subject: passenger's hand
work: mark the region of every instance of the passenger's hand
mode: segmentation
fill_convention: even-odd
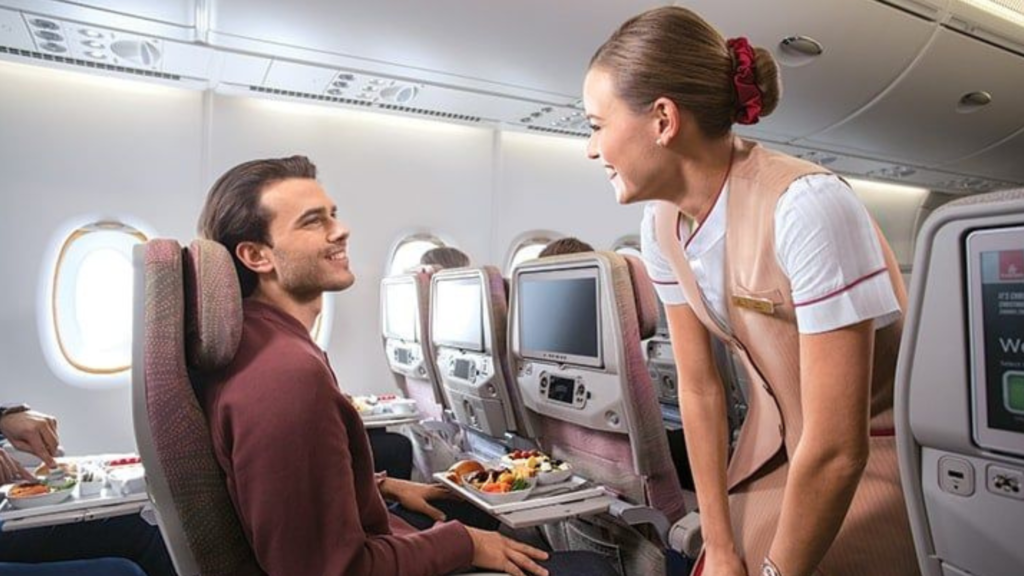
[[[0,447],[0,485],[18,481],[20,480],[35,481],[33,475],[22,466],[9,454]]]
[[[53,458],[57,455],[59,441],[57,433],[57,420],[51,416],[30,410],[6,415],[0,419],[0,431],[17,449],[34,454],[41,459],[51,468],[55,467],[56,463]]]
[[[746,571],[745,564],[734,550],[705,549],[704,565],[703,569],[702,576],[748,576]]]
[[[391,478],[386,478],[381,487],[381,492],[386,498],[397,502],[407,510],[425,515],[436,521],[444,521],[446,518],[443,512],[428,503],[432,501],[442,499],[452,499],[453,495],[443,485],[430,485]]]
[[[548,576],[548,571],[537,564],[534,560],[545,560],[549,557],[546,552],[506,537],[498,532],[481,530],[466,526],[474,545],[473,562],[474,566],[481,569],[503,571],[513,576],[524,576],[528,574],[539,576]]]

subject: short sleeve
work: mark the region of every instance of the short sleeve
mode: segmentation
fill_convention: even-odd
[[[649,276],[662,303],[668,305],[686,304],[686,300],[673,270],[666,257],[657,243],[655,228],[655,203],[648,203],[645,207],[641,224],[641,255]]]
[[[820,333],[844,327],[869,319],[874,319],[876,329],[889,324],[899,317],[900,311],[876,231],[867,210],[849,187],[835,175],[815,175],[797,179],[776,206],[775,225],[776,257],[790,281],[798,326],[800,333]]]

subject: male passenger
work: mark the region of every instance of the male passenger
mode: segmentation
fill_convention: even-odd
[[[590,244],[575,237],[570,236],[558,239],[551,242],[538,254],[538,258],[581,253],[594,251],[594,249]]]
[[[198,225],[202,234],[225,245],[233,256],[243,292],[244,325],[236,358],[222,371],[204,376],[199,395],[209,422],[216,456],[226,473],[228,489],[261,569],[270,575],[372,575],[434,576],[473,566],[516,574],[548,574],[533,561],[547,558],[546,553],[500,535],[447,521],[420,532],[387,512],[382,496],[414,511],[437,515],[427,500],[445,496],[443,489],[375,475],[365,429],[355,408],[342,395],[326,356],[308,335],[321,308],[323,291],[342,291],[354,283],[347,252],[348,231],[336,218],[336,207],[315,179],[316,168],[305,156],[245,162],[223,174],[210,191]]]

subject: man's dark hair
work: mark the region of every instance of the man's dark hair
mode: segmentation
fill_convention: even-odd
[[[538,256],[539,258],[595,251],[594,248],[589,244],[575,237],[564,237],[551,242],[542,250]]]
[[[470,265],[470,260],[469,256],[457,248],[445,246],[430,249],[421,256],[420,265],[430,265],[442,268],[453,268],[466,267]]]
[[[287,158],[254,160],[237,165],[219,178],[209,192],[198,222],[198,232],[202,237],[222,243],[232,255],[244,298],[250,296],[258,284],[258,275],[241,262],[235,253],[238,245],[243,242],[258,242],[271,245],[268,226],[271,216],[261,203],[262,192],[271,184],[291,178],[316,179],[316,167],[307,157],[298,155]]]

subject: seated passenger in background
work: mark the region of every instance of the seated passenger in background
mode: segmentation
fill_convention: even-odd
[[[470,259],[468,255],[456,248],[448,246],[444,246],[431,249],[425,252],[421,257],[420,264],[433,266],[438,269],[457,268],[470,266]]]
[[[551,242],[539,253],[538,258],[580,253],[585,252],[591,252],[595,250],[590,244],[572,236],[558,239]]]
[[[92,574],[108,576],[140,574],[136,565],[113,557],[130,560],[142,567],[149,576],[173,576],[175,571],[157,527],[146,523],[138,513],[100,520],[0,533],[0,574],[31,574],[40,576],[62,574]],[[25,405],[0,405],[0,443],[7,439],[16,449],[36,455],[49,467],[57,467],[54,457],[58,454],[59,441],[56,418],[30,409]],[[37,479],[0,446],[0,485],[23,480],[32,481]]]
[[[310,329],[321,309],[323,292],[344,290],[354,283],[347,252],[348,231],[336,218],[336,207],[315,179],[317,168],[304,157],[246,162],[228,171],[213,185],[200,218],[200,233],[225,245],[233,256],[244,296],[243,335],[235,358],[225,369],[201,376],[199,395],[209,423],[215,454],[227,477],[227,486],[248,539],[263,570],[270,575],[439,575],[470,567],[542,575],[548,572],[535,563],[548,554],[500,535],[447,521],[420,532],[387,511],[384,497],[436,517],[437,511],[427,501],[447,496],[445,489],[376,475],[366,431],[356,409],[342,394],[326,356],[310,338]]]

